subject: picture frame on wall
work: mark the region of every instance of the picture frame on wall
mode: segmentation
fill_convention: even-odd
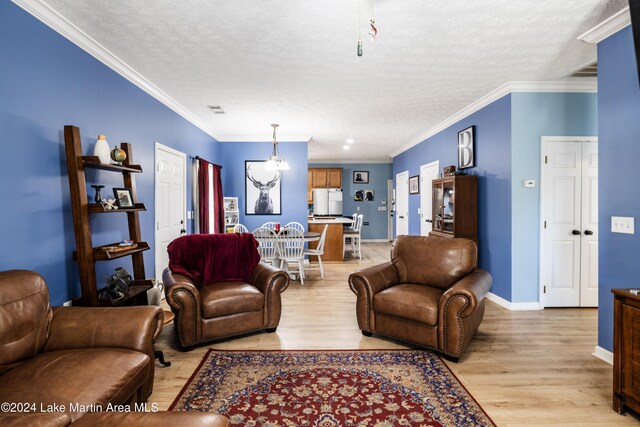
[[[419,194],[419,175],[417,175],[409,178],[409,194]]]
[[[248,160],[245,163],[245,215],[281,215],[281,175],[280,171],[266,171],[266,161]]]
[[[474,153],[475,147],[475,126],[473,125],[458,133],[458,170],[475,167],[475,157]]]
[[[374,201],[374,190],[365,190],[364,199],[364,201]]]
[[[353,183],[360,184],[368,184],[369,182],[369,171],[353,171]]]

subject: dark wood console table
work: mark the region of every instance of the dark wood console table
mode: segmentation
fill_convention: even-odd
[[[613,409],[622,415],[628,408],[640,414],[640,295],[631,294],[630,289],[611,289],[614,296],[614,358],[613,381]]]

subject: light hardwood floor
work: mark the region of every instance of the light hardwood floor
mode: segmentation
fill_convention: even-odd
[[[487,300],[486,315],[477,333],[459,363],[446,362],[458,378],[499,426],[542,425],[606,426],[639,424],[639,417],[618,415],[611,409],[612,366],[594,357],[592,353],[597,342],[597,309],[548,309],[541,311],[511,312]],[[355,297],[348,287],[347,278],[352,271],[389,260],[390,243],[363,243],[363,260],[348,258],[346,262],[326,263],[324,281],[317,271],[310,272],[304,286],[294,281],[283,295],[283,314],[277,332],[272,334],[261,333],[199,347],[188,353],[180,352],[174,337],[173,325],[166,325],[156,344],[157,349],[162,350],[173,366],[165,368],[156,363],[154,391],[148,402],[157,402],[161,409],[167,409],[201,361],[208,348],[235,350],[318,349],[395,349],[408,347],[383,338],[362,336],[355,317]]]

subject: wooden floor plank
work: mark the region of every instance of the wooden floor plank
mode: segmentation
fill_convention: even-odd
[[[487,300],[485,317],[478,331],[459,363],[446,362],[459,379],[499,426],[529,426],[551,425],[574,426],[610,426],[637,425],[640,419],[634,416],[620,416],[611,409],[612,366],[592,356],[597,340],[597,309],[553,309],[511,312]],[[157,402],[161,409],[167,409],[197,367],[208,348],[235,350],[328,349],[395,349],[408,347],[388,339],[361,336],[355,316],[355,297],[349,289],[347,279],[349,274],[357,269],[389,261],[390,243],[363,243],[363,260],[347,256],[346,262],[325,262],[325,280],[320,279],[318,271],[309,272],[304,286],[295,281],[283,295],[283,315],[278,331],[272,334],[256,334],[200,347],[186,353],[179,351],[174,335],[173,325],[166,325],[155,346],[173,363],[166,369],[157,364],[154,391],[148,402]]]

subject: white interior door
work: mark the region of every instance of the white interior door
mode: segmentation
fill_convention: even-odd
[[[421,212],[420,217],[421,225],[420,230],[422,236],[427,236],[432,230],[432,180],[437,179],[439,172],[439,161],[435,161],[428,164],[422,165],[420,168],[420,188]]]
[[[186,155],[156,142],[155,156],[156,160],[155,183],[155,220],[156,224],[155,235],[155,270],[156,278],[161,280],[163,270],[168,266],[167,246],[173,240],[186,232]]]
[[[582,143],[582,207],[581,264],[581,282],[580,307],[598,307],[598,301],[598,147],[596,142]]]
[[[395,211],[396,221],[396,236],[409,234],[408,227],[409,216],[408,207],[409,202],[408,197],[408,185],[409,175],[408,171],[405,171],[396,175],[396,207]]]
[[[597,145],[593,138],[589,140],[562,138],[543,138],[542,177],[542,217],[541,262],[541,280],[544,307],[554,307],[597,306]]]
[[[391,178],[387,183],[387,201],[388,233],[388,240],[391,241],[393,240],[393,219],[395,203],[394,196],[393,184],[393,180]]]

